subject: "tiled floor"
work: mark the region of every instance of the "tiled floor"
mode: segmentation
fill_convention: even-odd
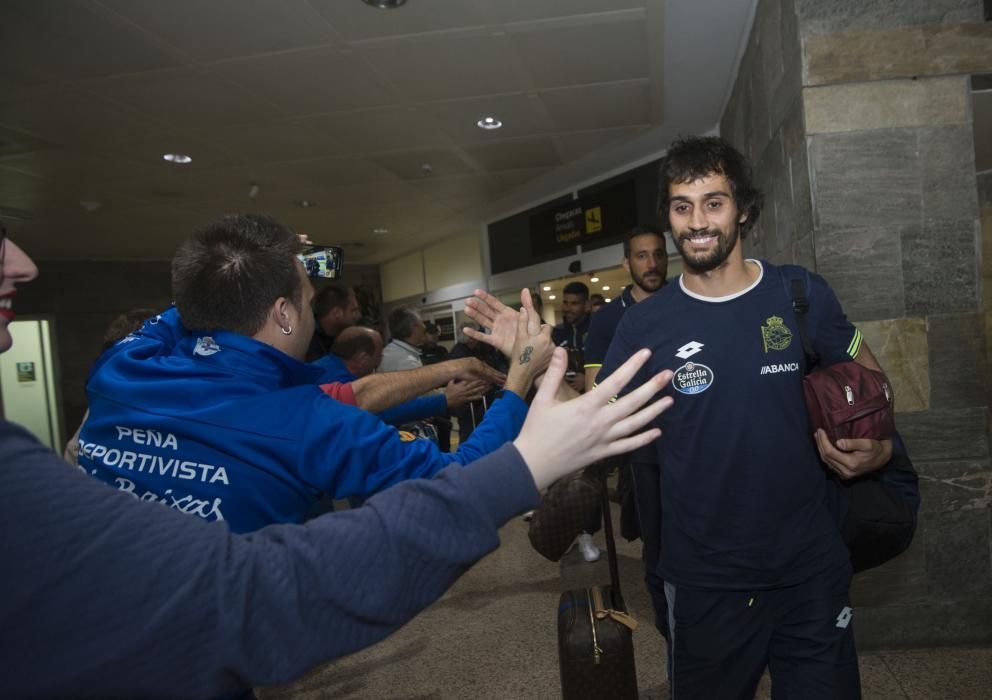
[[[290,686],[260,690],[260,700],[328,698],[402,700],[481,700],[552,699],[560,697],[555,620],[558,595],[564,584],[569,587],[609,580],[605,560],[589,565],[570,554],[560,567],[543,559],[528,546],[525,523],[517,518],[501,530],[502,546],[467,573],[443,598],[387,640],[371,648],[319,668]],[[992,648],[970,649],[948,648],[863,654],[861,658],[863,697],[867,700],[911,700],[992,698]],[[669,697],[663,667],[664,644],[651,624],[650,603],[640,577],[639,543],[621,542],[618,548],[623,589],[631,610],[642,623],[633,634],[641,699],[656,700]],[[762,680],[756,698],[770,698],[768,678]]]

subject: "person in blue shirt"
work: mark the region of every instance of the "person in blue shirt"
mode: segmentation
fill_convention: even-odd
[[[318,386],[323,370],[302,362],[313,333],[312,287],[297,256],[302,243],[292,231],[266,216],[229,216],[195,233],[178,250],[171,265],[175,307],[146,322],[140,331],[120,341],[96,362],[87,385],[90,415],[80,437],[79,466],[86,472],[141,500],[153,501],[204,519],[225,521],[234,532],[249,532],[271,523],[300,522],[322,493],[332,498],[365,497],[409,478],[433,476],[451,462],[466,465],[516,437],[527,410],[523,400],[535,376],[545,368],[552,348],[549,329],[537,329],[526,341],[532,352],[511,362],[503,393],[472,438],[448,455],[426,440],[404,441],[396,430],[370,413],[334,400]]]
[[[313,363],[326,371],[321,381],[349,383],[370,375],[377,370],[382,360],[384,344],[380,333],[374,329],[361,326],[353,326],[342,331],[336,339],[329,353]],[[481,380],[449,380],[443,392],[429,393],[376,413],[386,423],[397,426],[414,421],[447,414],[451,409],[456,409],[470,402],[481,398],[491,385]]]
[[[569,374],[566,378],[568,383],[576,392],[581,393],[585,388],[585,380],[582,357],[590,324],[589,301],[589,290],[585,283],[574,281],[565,286],[562,293],[562,322],[552,329],[552,340],[556,346],[563,347],[569,352],[570,361]]]
[[[832,445],[823,433],[810,431],[802,393],[803,350],[790,298],[779,269],[768,262],[744,258],[742,242],[759,218],[762,199],[745,158],[724,140],[715,137],[686,139],[673,144],[659,167],[659,201],[685,269],[679,280],[625,311],[598,377],[601,382],[643,345],[653,350],[644,372],[673,371],[673,378],[664,394],[676,397],[674,407],[657,422],[665,434],[656,444],[660,475],[658,497],[661,503],[659,575],[664,579],[669,616],[673,697],[751,698],[765,667],[769,670],[776,698],[860,698],[860,685],[849,595],[852,567],[835,517],[828,508],[826,466],[846,478],[880,468],[890,459],[892,441],[842,440]],[[820,276],[811,275],[809,336],[824,365],[851,360],[879,369],[860,332],[847,320],[832,290]]]
[[[666,379],[660,376],[639,390],[640,395],[618,410],[605,400],[622,386],[622,378],[575,402],[558,402],[553,396],[565,370],[565,353],[557,352],[519,437],[467,468],[452,464],[432,479],[409,480],[371,498],[361,509],[321,517],[304,525],[272,525],[250,535],[233,535],[224,524],[184,516],[170,508],[140,501],[77,472],[21,427],[0,419],[0,556],[5,566],[0,582],[0,659],[0,698],[211,698],[257,686],[289,682],[321,662],[362,649],[388,636],[437,598],[476,561],[499,545],[497,527],[537,501],[539,491],[569,470],[656,439],[656,428],[634,436],[658,413],[658,405],[640,409]],[[10,349],[16,287],[35,279],[37,268],[0,225],[0,353]],[[645,351],[618,373],[628,380],[647,357]],[[521,313],[518,325],[538,329],[538,320]]]

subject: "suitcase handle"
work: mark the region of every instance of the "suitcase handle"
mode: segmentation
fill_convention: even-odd
[[[608,618],[627,627],[632,631],[636,630],[638,624],[637,620],[625,612],[605,607],[600,587],[594,585],[589,591],[589,597],[595,619],[600,620]]]

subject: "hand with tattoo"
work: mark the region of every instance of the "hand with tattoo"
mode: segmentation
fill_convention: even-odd
[[[467,327],[463,329],[465,335],[496,348],[507,358],[511,358],[517,330],[517,312],[504,304],[496,297],[483,290],[475,290],[474,296],[466,300],[465,313],[472,320],[491,331],[487,334]],[[524,289],[521,293],[522,306],[535,314],[529,289]],[[538,315],[537,322],[542,322]]]
[[[522,397],[526,396],[534,380],[547,369],[554,347],[551,338],[551,327],[543,323],[533,307],[529,292],[526,288],[521,294],[522,308],[517,312],[511,312],[516,318],[516,326],[513,333],[513,343],[508,354],[512,361],[507,375],[506,388],[513,391]],[[509,335],[504,326],[502,337]]]

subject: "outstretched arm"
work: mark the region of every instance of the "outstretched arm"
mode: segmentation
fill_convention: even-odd
[[[433,479],[412,479],[369,499],[362,508],[325,515],[304,525],[275,525],[246,536],[231,535],[226,526],[138,500],[73,470],[25,431],[0,420],[0,443],[8,469],[0,470],[0,524],[7,556],[0,612],[5,632],[0,639],[0,656],[5,660],[0,696],[66,697],[81,691],[105,697],[143,697],[163,693],[186,698],[217,697],[251,685],[285,683],[320,662],[359,650],[384,638],[437,598],[473,563],[499,545],[498,526],[537,503],[538,489],[595,460],[642,446],[659,435],[657,428],[629,438],[671,403],[670,398],[639,408],[671,378],[668,371],[614,403],[607,402],[647,359],[647,351],[637,354],[597,389],[571,402],[559,403],[553,398],[567,361],[559,349],[517,441],[465,468],[453,466]],[[52,488],[63,495],[57,510],[49,507]]]
[[[490,384],[502,384],[505,379],[504,375],[490,367],[476,358],[462,358],[426,366],[418,369],[393,372],[376,373],[352,382],[357,406],[370,412],[377,413],[447,384],[453,380],[480,381]]]

